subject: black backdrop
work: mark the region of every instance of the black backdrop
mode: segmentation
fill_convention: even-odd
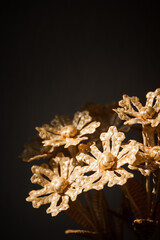
[[[137,95],[143,101],[146,93],[160,87],[159,50],[159,34],[160,26],[158,5],[150,1],[69,1],[52,1],[52,3],[37,3],[33,0],[31,4],[22,0],[20,4],[14,2],[3,5],[1,14],[3,26],[1,30],[3,42],[2,46],[2,58],[4,65],[2,69],[1,93],[3,97],[1,118],[3,118],[2,129],[1,182],[1,198],[3,202],[1,206],[1,215],[3,222],[4,233],[16,239],[73,239],[63,234],[65,229],[75,227],[62,212],[55,219],[45,213],[46,206],[39,209],[33,209],[30,203],[25,201],[29,191],[34,188],[29,179],[31,176],[30,165],[21,161],[18,156],[23,150],[23,144],[29,141],[30,137],[35,134],[35,127],[50,121],[56,113],[71,114],[83,103],[87,101],[104,104],[116,100],[120,100],[123,93],[130,95]],[[116,191],[108,190],[111,203],[116,207]]]

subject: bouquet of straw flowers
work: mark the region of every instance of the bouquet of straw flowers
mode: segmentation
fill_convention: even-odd
[[[112,103],[104,106],[96,104],[86,104],[81,111],[77,111],[71,120],[68,116],[57,115],[49,124],[45,124],[40,127],[35,127],[39,135],[33,139],[32,144],[26,144],[24,151],[21,156],[24,161],[41,163],[32,166],[31,170],[33,174],[31,178],[31,182],[40,186],[39,190],[31,190],[26,200],[32,202],[33,208],[38,208],[44,204],[50,204],[46,211],[54,217],[62,211],[65,211],[81,228],[77,230],[66,230],[66,234],[73,234],[80,235],[87,238],[112,240],[110,239],[115,239],[119,240],[123,239],[123,226],[126,225],[133,231],[136,239],[150,239],[153,237],[157,227],[160,222],[160,203],[158,197],[160,178],[160,87],[153,92],[148,92],[146,96],[146,102],[143,107],[138,97],[133,96],[123,95],[123,99],[118,103]],[[122,198],[118,211],[111,210],[104,194],[104,186],[111,187],[118,184],[122,190]],[[131,133],[135,132],[141,135],[140,141],[126,137]],[[86,203],[79,199],[80,193],[85,195]]]

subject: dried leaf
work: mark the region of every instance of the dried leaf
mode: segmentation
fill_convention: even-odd
[[[99,227],[101,232],[105,233],[109,239],[113,239],[115,236],[115,230],[114,232],[115,227],[112,215],[109,208],[108,204],[105,198],[104,193],[101,189],[100,191],[94,191],[93,193],[92,202],[94,211],[96,215]]]
[[[126,196],[129,200],[132,207],[133,215],[134,213],[135,218],[146,218],[147,216],[147,196],[146,192],[142,186],[142,185],[138,183],[135,179],[128,179],[127,183],[124,185],[122,187]]]
[[[105,208],[104,204],[105,198],[104,200],[104,195],[102,190],[98,191],[95,190],[93,193],[92,202],[94,211],[96,215],[97,219],[100,224],[102,229],[105,231],[106,231],[106,222],[105,211],[104,207]]]
[[[65,213],[76,223],[80,226],[84,228],[85,229],[89,230],[93,230],[94,228],[94,224],[93,224],[91,215],[88,209],[81,203],[79,199],[78,199],[75,201],[70,203],[70,207]]]

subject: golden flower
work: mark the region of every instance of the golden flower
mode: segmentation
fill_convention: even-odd
[[[137,148],[131,147],[125,147],[121,150],[120,150],[122,142],[125,138],[124,133],[118,132],[116,126],[111,126],[107,133],[102,133],[100,137],[102,143],[103,149],[103,153],[93,144],[90,148],[90,154],[81,153],[77,156],[77,160],[85,162],[87,166],[82,167],[81,173],[82,171],[84,174],[84,181],[83,185],[84,187],[84,191],[89,191],[87,190],[94,189],[99,190],[103,188],[106,183],[110,187],[116,184],[121,185],[125,184],[128,178],[133,177],[133,174],[129,173],[124,168],[120,167],[125,164],[130,160],[134,161]]]
[[[58,115],[51,121],[51,125],[46,124],[41,127],[37,127],[35,128],[39,131],[39,135],[44,141],[42,142],[44,146],[51,146],[53,151],[55,147],[60,147],[58,146],[66,145],[63,147],[67,148],[72,145],[78,145],[81,141],[89,139],[88,138],[88,137],[83,135],[91,134],[95,132],[96,128],[100,126],[100,123],[95,121],[91,122],[92,120],[91,116],[89,115],[88,111],[85,111],[81,112],[76,112],[74,115],[73,121],[72,121],[67,117]]]
[[[53,216],[55,216],[61,211],[68,209],[69,207],[68,203],[70,198],[72,201],[76,200],[78,194],[82,193],[81,176],[81,171],[76,169],[73,163],[74,160],[68,157],[64,157],[63,153],[59,153],[55,158],[50,161],[51,166],[51,170],[47,164],[40,166],[35,165],[31,167],[33,174],[31,178],[31,182],[40,185],[42,188],[39,190],[34,190],[30,192],[26,200],[32,202],[33,208],[39,208],[41,205],[50,203],[50,205],[46,212],[49,213]],[[79,180],[80,181],[76,181],[78,177]],[[73,171],[76,170],[76,172]],[[78,176],[79,174],[79,179]]]
[[[128,125],[137,124],[147,125],[151,124],[152,127],[157,127],[160,122],[160,87],[153,92],[148,92],[146,96],[147,100],[146,99],[146,103],[144,107],[140,102],[138,97],[132,96],[134,97],[129,97],[127,94],[123,95],[123,100],[119,101],[119,106],[120,104],[121,108],[114,109],[115,113],[116,111],[120,119],[125,120],[124,124],[130,124]]]
[[[160,146],[147,147],[141,143],[134,141],[137,146],[139,149],[136,154],[136,158],[135,161],[134,161],[128,165],[129,168],[133,170],[137,170],[141,172],[142,175],[146,176],[150,175],[150,172],[152,172],[159,168],[160,166]]]

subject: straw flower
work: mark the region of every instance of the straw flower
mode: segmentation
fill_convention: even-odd
[[[94,144],[90,147],[90,154],[81,153],[77,156],[77,160],[85,162],[88,166],[82,167],[84,174],[84,179],[85,177],[84,184],[84,191],[87,191],[91,189],[95,189],[98,190],[103,189],[104,185],[108,183],[109,188],[110,187],[116,184],[121,185],[125,184],[128,178],[133,177],[133,174],[129,173],[123,168],[121,166],[127,163],[129,159],[133,161],[135,160],[135,156],[137,149],[133,147],[131,148],[124,147],[124,149],[120,150],[122,142],[125,138],[124,133],[118,132],[116,126],[111,126],[107,133],[102,133],[100,137],[102,143],[103,149],[102,153]]]
[[[58,147],[64,145],[65,149],[72,145],[78,145],[81,141],[89,139],[88,138],[88,137],[83,135],[86,135],[91,134],[95,132],[96,128],[100,126],[100,123],[95,121],[92,122],[92,119],[88,111],[84,111],[82,112],[76,112],[74,115],[73,121],[72,121],[67,117],[58,115],[51,121],[51,125],[46,124],[41,127],[36,127],[39,133],[39,135],[44,141],[42,142],[44,146],[51,146],[52,148],[53,149],[49,151],[53,151],[55,147]]]
[[[69,208],[68,202],[70,198],[72,201],[76,200],[78,194],[82,193],[82,188],[80,178],[81,180],[80,174],[81,176],[80,168],[78,171],[73,163],[73,160],[68,157],[64,157],[63,153],[59,153],[55,159],[50,160],[51,170],[47,164],[40,166],[35,165],[31,168],[33,175],[31,178],[31,182],[40,185],[42,188],[39,190],[35,190],[31,191],[26,199],[27,201],[32,202],[33,208],[39,208],[41,205],[50,203],[50,205],[46,212],[51,214],[52,216],[56,216],[60,212]],[[79,174],[79,181],[75,182],[78,176]],[[76,169],[76,172],[73,170]]]
[[[134,141],[137,146],[139,149],[139,151],[137,151],[136,157],[135,161],[134,161],[128,165],[128,169],[129,168],[133,170],[137,170],[140,171],[142,175],[147,176],[149,176],[152,171],[153,173],[156,169],[160,168],[160,146],[156,146],[150,147],[144,145],[144,144]]]
[[[144,107],[140,102],[138,97],[132,96],[134,97],[129,97],[127,94],[123,95],[123,100],[120,101],[119,104],[121,108],[114,109],[115,112],[117,112],[120,119],[125,120],[124,124],[130,124],[128,125],[138,124],[147,125],[151,124],[152,127],[157,127],[160,123],[160,87],[153,92],[148,92],[146,96],[146,103]]]

